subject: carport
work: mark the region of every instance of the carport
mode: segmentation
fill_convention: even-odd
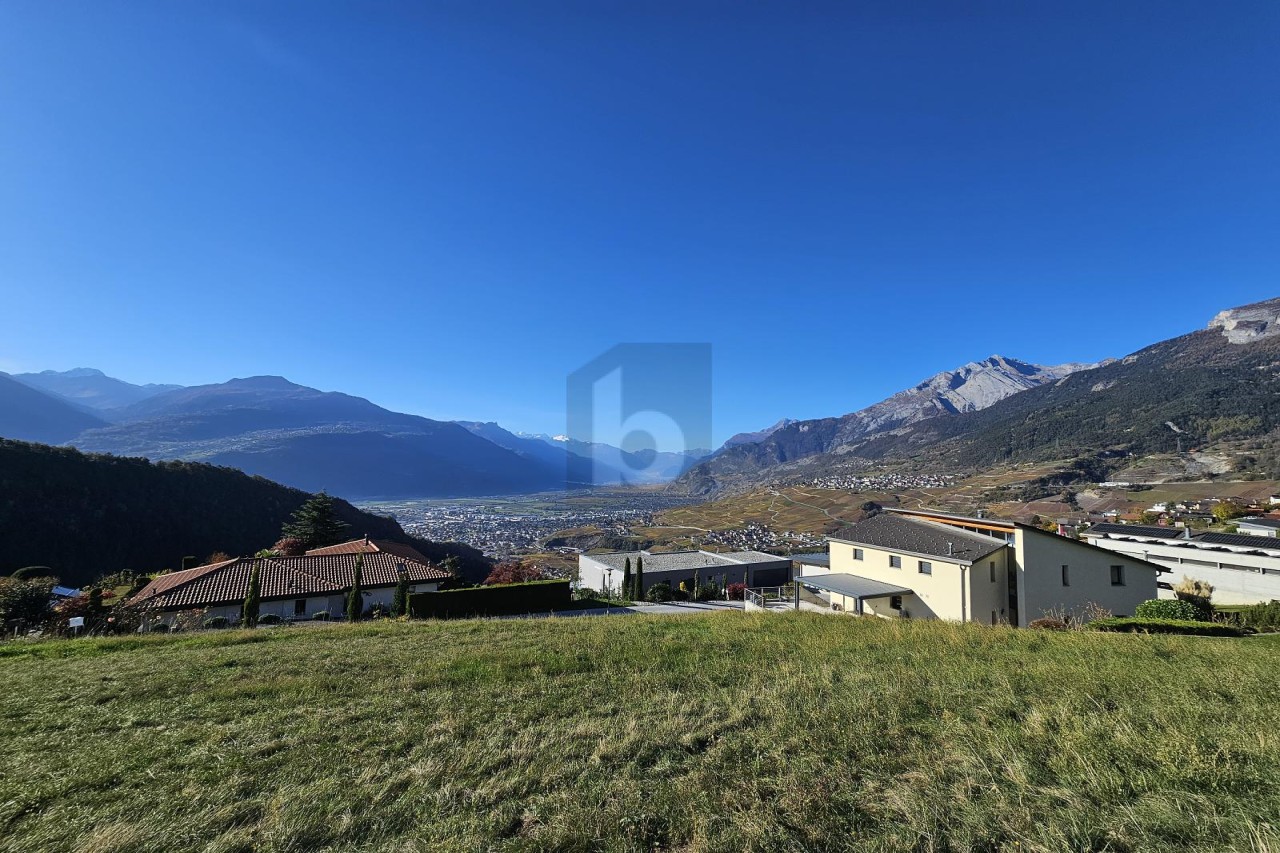
[[[837,573],[799,577],[796,582],[805,587],[839,595],[856,602],[855,613],[862,614],[864,600],[908,595],[913,593],[910,589],[850,574]]]

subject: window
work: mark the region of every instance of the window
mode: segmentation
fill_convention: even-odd
[[[995,583],[997,579],[996,574],[996,564],[994,560],[989,563],[990,577],[990,582]]]
[[[1069,566],[1064,563],[1061,567],[1062,586],[1070,586],[1069,579]]]
[[[894,555],[889,555],[889,564],[891,568],[902,568],[902,561],[900,556]]]
[[[1124,565],[1112,565],[1110,568],[1111,586],[1121,586],[1125,585],[1124,574]]]
[[[895,595],[890,597],[890,608],[896,610],[902,610],[902,595]]]
[[[853,551],[853,559],[860,561],[864,559],[864,554],[863,549],[855,548]]]
[[[932,566],[930,562],[924,561],[918,561],[918,570],[919,574],[932,575]]]

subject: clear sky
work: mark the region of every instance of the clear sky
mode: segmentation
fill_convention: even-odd
[[[1044,364],[1116,356],[1204,325],[1218,309],[1280,295],[1280,2],[973,3],[509,2],[196,2],[0,1],[0,370],[96,367],[127,380],[196,384],[267,373],[433,417],[496,420],[513,430],[561,431],[566,375],[618,341],[696,341],[714,345],[715,435],[854,410],[935,373],[996,352]]]

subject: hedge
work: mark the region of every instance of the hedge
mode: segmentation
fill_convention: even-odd
[[[1273,601],[1251,605],[1236,610],[1219,614],[1219,618],[1224,618],[1231,623],[1242,625],[1260,632],[1271,632],[1280,631],[1280,601]]]
[[[1204,636],[1231,637],[1242,636],[1244,632],[1237,626],[1189,620],[1159,619],[1128,617],[1113,617],[1094,620],[1088,623],[1089,629],[1110,632],[1182,634]]]
[[[477,616],[510,615],[569,609],[572,605],[570,581],[560,579],[411,594],[409,604],[410,616],[416,618],[459,618]]]
[[[1206,618],[1202,618],[1202,611],[1190,602],[1176,599],[1152,599],[1143,602],[1138,605],[1134,612],[1135,618],[1192,621],[1210,621]]]

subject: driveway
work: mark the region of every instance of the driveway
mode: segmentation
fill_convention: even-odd
[[[639,614],[680,615],[691,615],[730,611],[742,611],[745,605],[740,601],[710,601],[708,602],[692,602],[646,603],[627,606],[560,611],[553,613],[537,613],[503,617],[500,618],[544,618],[553,615],[557,617],[596,616],[617,616]]]

